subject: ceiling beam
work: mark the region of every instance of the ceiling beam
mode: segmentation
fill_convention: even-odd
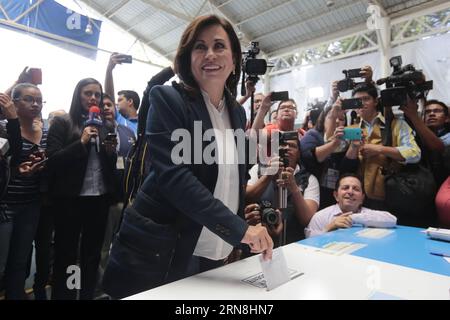
[[[217,8],[220,8],[225,6],[234,1],[235,0],[228,0],[219,5],[216,5]]]
[[[116,13],[128,3],[132,0],[123,0],[115,6],[112,7],[102,13],[102,15],[108,18],[112,18]],[[84,0],[83,2],[85,2]]]
[[[385,8],[382,3],[378,0],[368,0],[367,2],[368,6],[371,5],[375,5],[379,7],[380,8],[380,12],[382,17],[387,17],[388,15],[388,14]]]
[[[350,37],[362,31],[366,31],[367,27],[365,23],[359,24],[336,32],[330,33],[324,36],[302,42],[301,46],[295,45],[280,49],[275,51],[270,54],[269,58],[275,58],[294,53],[301,49],[313,47],[322,43],[334,40],[337,41],[345,38]]]
[[[255,41],[259,41],[259,40],[277,33],[279,33],[298,25],[307,23],[314,20],[319,19],[327,15],[332,11],[328,10],[327,11],[323,11],[308,18],[304,20],[300,18],[300,21],[294,23],[287,26],[276,29],[260,35],[253,39]],[[345,9],[346,8],[355,6],[355,2],[350,2],[339,6],[333,7],[333,11]]]
[[[277,5],[273,6],[268,10],[265,10],[255,14],[253,14],[250,16],[244,19],[239,21],[236,25],[241,25],[256,18],[268,13],[273,10],[291,3],[293,2],[297,2],[299,0],[290,0],[286,1]]]
[[[140,41],[145,41],[142,36],[137,34],[137,33],[132,31],[128,32],[125,31],[128,27],[124,24],[120,22],[113,20],[109,19],[109,21],[115,25],[124,32],[125,32],[131,35],[136,39]],[[79,0],[89,7],[98,14],[101,15],[100,13],[102,8],[101,8],[97,5],[91,1],[87,0]],[[168,53],[156,46],[149,46],[150,48],[160,55],[164,57]],[[161,67],[161,66],[154,63],[150,61],[146,62],[156,66]]]
[[[218,12],[225,18],[234,26],[235,30],[239,30],[241,33],[241,42],[247,43],[247,44],[251,42],[250,38],[241,30],[237,27],[237,23],[234,19],[229,17],[223,10],[220,6],[220,8],[215,4],[213,0],[208,0],[209,3],[212,8]],[[262,50],[261,53],[263,53]]]
[[[140,0],[162,11],[180,19],[189,22],[193,21],[193,17],[182,13],[167,6],[152,0]]]
[[[170,33],[184,25],[178,25],[172,28],[169,28],[169,29],[161,33],[156,32],[157,34],[156,36],[144,43],[147,45],[149,45],[156,41],[158,39]]]
[[[421,5],[415,6],[408,9],[391,14],[391,25],[392,25],[418,17],[429,14],[433,13],[450,8],[450,2],[447,0],[436,0],[438,1],[433,1],[425,3]]]

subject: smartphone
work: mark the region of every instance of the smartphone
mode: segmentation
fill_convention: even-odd
[[[115,133],[108,133],[105,139],[105,140],[112,141],[116,141],[117,137],[117,134]]]
[[[131,55],[127,55],[123,54],[125,55],[121,55],[121,62],[124,63],[132,63],[132,57]]]
[[[357,69],[351,69],[347,70],[347,77],[352,78],[357,78],[361,77],[361,74],[360,74],[362,70],[363,69],[359,68]]]
[[[285,101],[289,99],[289,95],[288,91],[281,91],[277,92],[272,92],[271,97],[271,101]]]
[[[43,164],[47,162],[49,158],[45,158],[45,159],[39,161],[32,164],[35,165],[35,164],[39,165]]]
[[[35,85],[43,84],[42,83],[42,70],[39,68],[31,68],[30,67],[29,72],[31,76],[31,83]]]
[[[346,140],[361,140],[362,135],[362,131],[361,128],[346,128],[348,127],[344,128],[344,132],[343,139]]]
[[[363,106],[362,99],[360,98],[350,98],[342,101],[342,110],[357,109],[362,108]]]

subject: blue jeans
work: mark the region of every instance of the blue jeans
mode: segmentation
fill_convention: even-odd
[[[6,290],[6,298],[15,300],[18,299],[25,299],[25,293],[24,289],[29,259],[32,248],[32,244],[36,231],[38,223],[40,210],[40,202],[36,201],[28,204],[12,205],[7,205],[7,213],[11,220],[8,224],[10,233],[9,250],[6,266],[4,279]],[[4,229],[8,231],[8,227]]]

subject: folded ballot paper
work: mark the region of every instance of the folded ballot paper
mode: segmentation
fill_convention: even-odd
[[[242,280],[244,282],[260,288],[265,288],[269,291],[289,281],[294,279],[303,274],[297,271],[298,270],[288,269],[287,265],[286,260],[283,253],[282,248],[278,248],[273,251],[272,259],[268,261],[263,260],[262,256],[260,256],[260,261],[263,272],[253,275]]]
[[[433,239],[442,240],[450,242],[450,231],[449,229],[437,228],[433,228],[431,227],[426,230],[425,231],[428,236]]]

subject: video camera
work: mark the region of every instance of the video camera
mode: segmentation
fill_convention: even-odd
[[[359,68],[358,69],[354,69],[344,70],[341,72],[345,74],[345,79],[338,81],[337,85],[337,89],[341,92],[346,92],[346,91],[354,89],[355,87],[364,82],[356,82],[352,79],[355,78],[360,78],[361,76],[360,72],[363,69]]]
[[[256,57],[260,51],[259,46],[259,42],[252,42],[248,50],[243,52],[242,69],[241,94],[243,97],[246,93],[245,83],[246,81],[246,74],[247,76],[247,80],[252,82],[255,86],[259,79],[258,75],[263,75],[266,73],[268,65],[265,59],[257,59]],[[254,112],[253,107],[254,99],[254,95],[252,92],[251,99],[251,119],[250,123],[252,124],[254,119]]]
[[[279,154],[280,160],[286,168],[289,164],[289,160],[286,156],[288,150],[284,148],[287,144],[287,141],[292,140],[298,141],[298,132],[296,131],[289,131],[281,132],[282,131],[278,132],[279,136],[278,135],[280,149],[279,147]]]
[[[261,215],[261,221],[267,225],[269,226],[273,226],[278,224],[279,222],[279,216],[273,207],[271,202],[267,200],[262,200],[259,204]]]
[[[245,73],[248,75],[247,80],[251,81],[255,84],[259,79],[258,75],[264,75],[267,70],[267,63],[265,59],[257,59],[256,57],[260,51],[259,46],[259,42],[251,42],[250,48],[246,51],[243,52],[244,57],[242,63],[243,78],[242,79],[242,87],[241,89],[245,90]],[[245,91],[240,93],[245,96]]]
[[[409,64],[402,67],[402,60],[401,56],[396,56],[390,59],[390,64],[393,69],[392,74],[388,77],[377,80],[377,85],[386,84],[386,89],[381,91],[381,102],[383,106],[388,107],[406,105],[408,94],[410,98],[415,100],[426,97],[429,90],[433,89],[433,80],[425,81],[425,77],[422,70],[416,70],[412,64]]]

